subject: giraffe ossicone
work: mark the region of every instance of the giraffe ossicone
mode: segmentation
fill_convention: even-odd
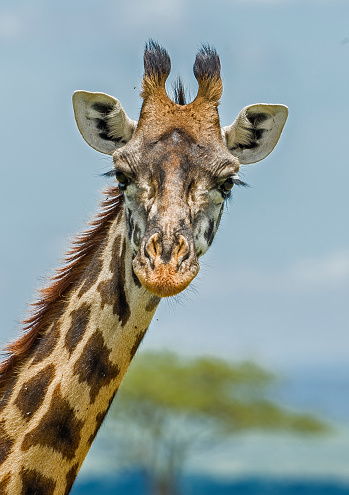
[[[187,287],[199,271],[199,259],[211,245],[218,228],[226,199],[234,186],[243,184],[238,175],[240,164],[256,163],[266,157],[276,145],[287,118],[287,106],[258,104],[245,107],[231,125],[221,128],[217,109],[222,92],[219,57],[214,49],[204,45],[196,56],[194,74],[198,82],[197,97],[186,104],[182,84],[178,83],[174,100],[167,95],[165,84],[172,66],[168,54],[159,44],[149,41],[144,52],[143,103],[138,122],[129,118],[118,100],[106,94],[78,91],[73,94],[73,105],[78,128],[90,147],[113,157],[113,168],[108,174],[116,179],[116,184],[108,190],[101,211],[85,233],[77,237],[66,259],[66,264],[40,293],[31,315],[24,323],[24,335],[6,348],[8,356],[0,367],[0,491],[5,494],[38,493],[45,495],[67,495],[129,365],[145,334],[161,298],[177,294]]]

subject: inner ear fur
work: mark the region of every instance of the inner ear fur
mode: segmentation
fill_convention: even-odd
[[[137,122],[129,118],[125,112],[120,102],[115,98],[103,93],[80,91],[76,91],[73,95],[73,105],[76,122],[82,136],[89,145],[98,151],[110,155],[112,155],[116,149],[125,145],[131,138],[137,126]]]
[[[265,104],[261,103],[245,107],[239,114],[235,121],[230,126],[222,127],[222,136],[225,143],[231,153],[238,158],[241,164],[248,164],[257,162],[263,159],[271,153],[278,141],[288,116],[288,109],[285,105]]]

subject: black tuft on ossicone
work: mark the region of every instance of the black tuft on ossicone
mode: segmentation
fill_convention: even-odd
[[[173,85],[174,100],[175,102],[176,103],[180,105],[186,105],[186,98],[184,86],[180,77],[179,79],[179,76]]]
[[[216,78],[220,77],[220,72],[221,68],[220,61],[219,57],[215,49],[209,45],[203,45],[197,54],[193,69],[196,79],[199,80],[206,78]]]
[[[158,43],[150,39],[146,44],[145,48],[144,57],[144,64],[145,76],[158,76],[167,78],[171,70],[171,63],[170,58],[166,50]]]

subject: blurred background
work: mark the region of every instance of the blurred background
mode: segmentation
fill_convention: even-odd
[[[271,432],[263,423],[215,438],[189,453],[181,470],[182,493],[291,494],[341,494],[349,491],[349,392],[348,309],[349,269],[348,189],[349,169],[347,154],[349,98],[349,3],[344,0],[165,0],[93,1],[2,0],[0,5],[1,173],[0,216],[0,300],[2,321],[0,335],[2,345],[17,335],[28,303],[35,299],[35,289],[45,282],[69,245],[69,237],[82,230],[97,208],[100,192],[111,181],[99,176],[110,168],[111,160],[88,147],[76,128],[70,100],[75,89],[105,92],[118,98],[131,118],[138,118],[141,105],[140,93],[144,44],[151,37],[165,46],[171,56],[172,70],[168,87],[180,73],[191,96],[195,98],[197,85],[191,69],[200,43],[215,45],[221,59],[224,91],[219,110],[222,125],[229,125],[245,105],[261,102],[287,104],[290,116],[276,149],[263,162],[243,167],[242,178],[252,187],[235,190],[212,248],[202,259],[201,271],[191,288],[178,298],[162,301],[143,344],[141,352],[152,351],[159,357],[168,351],[193,364],[202,356],[217,357],[236,367],[247,361],[279,378],[268,383],[268,393],[263,399],[295,414],[306,414],[327,427],[315,434],[307,435],[285,427]],[[140,461],[125,454],[129,462],[120,462],[120,447],[128,443],[118,435],[117,412],[105,422],[73,489],[75,495],[98,493],[144,494]],[[194,419],[183,431],[196,431],[201,421]]]

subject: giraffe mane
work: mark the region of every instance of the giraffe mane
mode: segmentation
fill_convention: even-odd
[[[8,355],[0,365],[0,391],[3,389],[19,368],[28,355],[30,350],[39,342],[48,324],[52,323],[52,318],[59,315],[59,310],[56,303],[61,300],[65,292],[83,273],[91,257],[105,237],[105,231],[121,210],[123,203],[123,195],[118,187],[111,187],[103,192],[105,197],[101,203],[101,210],[89,224],[89,229],[75,238],[72,242],[72,246],[65,255],[62,267],[57,269],[46,287],[38,290],[39,299],[31,304],[32,310],[30,316],[22,321],[24,334],[15,341],[7,345],[3,352]]]

